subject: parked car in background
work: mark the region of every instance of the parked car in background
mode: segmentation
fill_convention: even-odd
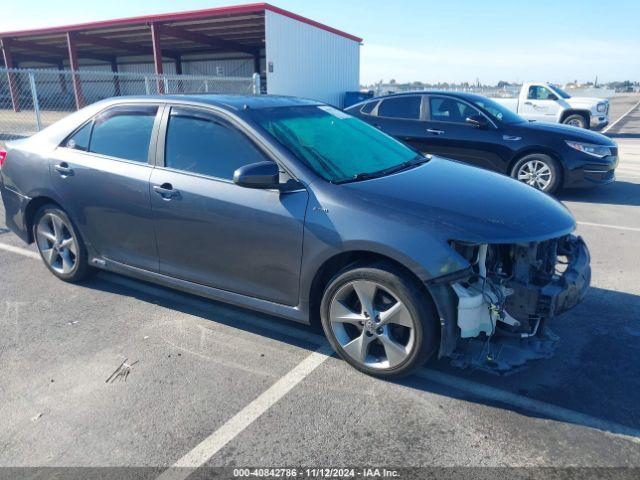
[[[25,140],[9,142],[0,173],[0,191],[6,209],[6,224],[27,243],[35,242],[46,267],[62,281],[81,281],[96,267],[305,323],[318,319],[335,350],[356,369],[385,378],[407,374],[433,356],[463,358],[462,350],[478,337],[512,345],[479,366],[504,371],[526,359],[546,357],[555,338],[546,334],[546,321],[579,303],[591,282],[589,254],[584,242],[571,234],[576,224],[568,210],[549,196],[503,176],[434,157],[430,159],[350,115],[323,104],[285,97],[205,96],[120,97],[90,105]],[[544,347],[519,338],[536,337]]]
[[[471,93],[432,92],[405,93],[376,98],[348,108],[346,112],[405,142],[423,154],[438,155],[508,175],[545,192],[551,193],[562,187],[588,187],[611,183],[615,178],[615,171],[618,161],[618,151],[616,143],[604,135],[570,126],[538,122],[529,122],[494,100]]]
[[[534,121],[561,123],[577,127],[597,130],[607,125],[609,121],[609,103],[606,99],[583,97],[573,97],[568,93],[557,86],[547,83],[526,83],[522,85],[518,98],[511,99],[496,99],[497,102],[507,107],[527,120]]]

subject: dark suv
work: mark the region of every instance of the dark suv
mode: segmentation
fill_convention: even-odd
[[[613,182],[618,161],[616,144],[606,136],[580,128],[554,123],[529,122],[493,100],[471,93],[433,91],[401,94],[377,98],[350,107],[345,111],[373,125],[377,128],[405,142],[424,154],[435,154],[508,175],[550,194],[561,187],[590,187]]]
[[[436,158],[429,159],[365,123],[331,107],[314,102],[282,97],[202,96],[162,96],[106,100],[84,108],[30,138],[9,143],[0,174],[0,190],[5,207],[7,225],[26,242],[35,242],[47,268],[62,281],[80,281],[97,267],[301,322],[320,319],[331,344],[348,363],[367,373],[387,377],[406,374],[433,355],[456,356],[472,339],[502,336],[506,341],[528,335],[546,339],[545,321],[579,303],[590,282],[589,254],[582,240],[570,235],[576,224],[567,209],[548,196],[508,178],[487,171]],[[490,366],[505,370],[513,359],[502,355]],[[538,348],[526,358],[534,358],[542,352]]]

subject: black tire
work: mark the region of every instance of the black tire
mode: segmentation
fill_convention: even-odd
[[[43,206],[36,212],[32,226],[34,239],[39,252],[45,266],[58,278],[66,282],[75,283],[79,282],[85,279],[95,271],[88,263],[88,255],[86,247],[74,224],[65,212],[56,205],[52,204],[48,204]],[[60,217],[64,222],[65,232],[68,232],[75,243],[77,253],[73,256],[74,260],[74,265],[69,272],[62,272],[54,268],[47,260],[43,252],[42,243],[39,239],[38,234],[38,227],[42,219],[48,215],[54,215]]]
[[[388,379],[397,378],[411,374],[414,370],[422,366],[437,350],[439,338],[439,321],[432,302],[420,288],[416,281],[404,272],[389,263],[377,263],[376,264],[348,267],[337,274],[329,283],[324,292],[321,304],[321,321],[324,332],[335,351],[348,363],[359,371],[376,377]],[[389,292],[405,305],[413,320],[413,341],[405,360],[392,368],[374,368],[357,361],[347,354],[335,334],[331,325],[330,314],[331,303],[336,295],[341,289],[355,281],[365,281],[374,282],[383,287],[383,295]],[[366,332],[363,326],[361,330],[363,337]]]
[[[511,177],[522,182],[530,185],[537,189],[550,194],[556,192],[560,187],[562,183],[562,171],[560,165],[555,159],[548,155],[540,153],[533,153],[525,156],[519,159],[514,165],[511,171]],[[530,183],[531,181],[520,179],[521,170],[526,170],[525,164],[526,165],[531,163],[540,162],[548,168],[551,176],[548,184],[542,189],[537,182]]]
[[[581,128],[588,128],[587,124],[587,120],[583,115],[579,114],[573,114],[571,115],[570,115],[564,119],[563,124],[569,125]]]

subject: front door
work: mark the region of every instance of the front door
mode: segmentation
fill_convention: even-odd
[[[449,158],[484,168],[503,172],[505,162],[502,157],[507,153],[501,145],[503,143],[498,129],[487,120],[487,127],[479,128],[465,121],[469,117],[483,114],[466,102],[453,97],[432,95],[428,97],[428,119],[425,125],[424,152]]]
[[[520,114],[530,120],[549,122],[556,122],[561,106],[558,102],[557,96],[546,87],[541,85],[533,85],[529,87],[526,100],[520,106]]]
[[[149,161],[151,140],[155,129],[158,105],[142,105],[124,105],[111,108],[88,122],[67,139],[50,157],[50,173],[55,190],[62,200],[63,205],[82,233],[85,241],[101,256],[118,262],[157,272],[158,262],[153,221],[150,206],[149,181],[153,168]]]
[[[185,107],[172,107],[166,123],[165,137],[159,152],[163,166],[156,168],[151,177],[152,196],[151,201],[156,227],[161,273],[178,278],[228,291],[288,305],[297,305],[304,223],[308,195],[305,189],[285,193],[275,190],[256,190],[238,186],[232,182],[234,171],[241,166],[271,159],[251,140],[232,123],[207,110]]]

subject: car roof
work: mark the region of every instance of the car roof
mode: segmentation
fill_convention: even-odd
[[[402,92],[379,96],[362,102],[363,103],[371,101],[397,97],[417,95],[445,95],[449,96],[456,97],[468,100],[474,100],[485,99],[485,97],[481,95],[469,92],[452,91],[442,90],[422,90],[418,91]]]
[[[282,107],[322,105],[322,102],[301,98],[289,96],[263,95],[219,94],[181,94],[179,95],[126,96],[120,97],[114,97],[109,100],[115,104],[120,102],[127,103],[139,101],[147,102],[156,100],[163,102],[180,102],[197,103],[206,105],[210,105],[229,110],[260,109]]]

